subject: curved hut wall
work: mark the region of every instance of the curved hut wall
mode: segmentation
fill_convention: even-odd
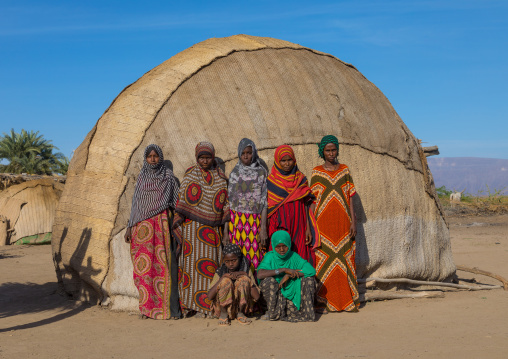
[[[144,148],[152,142],[160,145],[176,176],[181,179],[185,170],[195,162],[194,149],[197,142],[205,140],[212,142],[228,173],[237,162],[237,144],[242,137],[249,137],[257,144],[261,158],[271,167],[275,148],[283,143],[291,144],[295,150],[299,167],[310,178],[312,168],[320,163],[316,144],[323,135],[335,134],[341,143],[339,159],[351,168],[358,193],[355,199],[358,211],[357,268],[359,277],[367,276],[443,280],[454,273],[448,229],[439,206],[424,154],[417,140],[399,117],[385,96],[356,69],[332,56],[280,40],[240,35],[227,38],[206,40],[178,54],[152,70],[124,90],[113,102],[75,153],[69,169],[66,186],[58,210],[54,228],[53,247],[58,276],[66,292],[82,298],[100,299],[118,309],[135,308],[137,292],[133,285],[129,246],[122,241],[128,219],[135,182],[141,166]]]

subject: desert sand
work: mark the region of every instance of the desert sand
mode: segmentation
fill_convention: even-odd
[[[508,291],[501,290],[446,292],[444,298],[404,299],[366,303],[358,313],[335,313],[322,316],[314,323],[295,323],[255,321],[247,327],[235,322],[229,327],[218,327],[216,320],[191,318],[177,321],[142,320],[136,313],[115,312],[96,306],[85,305],[69,300],[57,294],[57,284],[49,246],[13,246],[0,248],[0,358],[240,358],[508,358]],[[487,216],[448,217],[455,263],[490,271],[508,278],[508,215]],[[458,271],[459,278],[468,279],[475,278],[478,283],[499,284],[495,279]]]

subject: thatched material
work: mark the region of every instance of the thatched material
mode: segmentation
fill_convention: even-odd
[[[240,35],[227,38],[207,40],[183,51],[147,73],[123,91],[113,102],[75,153],[70,165],[66,186],[57,213],[53,236],[53,242],[57,271],[65,290],[71,294],[113,298],[116,308],[135,307],[136,290],[133,286],[129,250],[122,237],[127,223],[135,181],[142,164],[142,154],[146,144],[157,143],[162,147],[176,175],[181,178],[186,168],[193,164],[195,143],[205,140],[212,141],[229,174],[236,161],[237,144],[242,137],[249,137],[257,144],[260,156],[268,165],[272,166],[274,148],[283,143],[293,144],[300,168],[309,177],[313,166],[320,164],[316,143],[326,134],[335,134],[341,143],[340,160],[350,166],[359,195],[355,199],[358,212],[358,276],[395,277],[435,280],[443,280],[456,271],[451,255],[448,230],[437,202],[434,188],[423,150],[382,93],[355,68],[332,56],[279,40]]]
[[[40,175],[18,174],[4,173],[0,173],[0,190],[4,190],[8,188],[13,185],[23,183],[27,181],[35,180],[40,179],[52,179],[56,182],[65,184],[66,176],[52,176]]]
[[[48,237],[47,234],[52,232],[53,222],[57,205],[61,194],[63,190],[64,185],[49,178],[33,180],[10,186],[8,189],[0,192],[0,216],[6,217],[8,221],[8,232],[9,230],[8,243],[13,244],[28,237],[33,237],[32,241],[24,241],[24,243],[37,242],[38,239]]]

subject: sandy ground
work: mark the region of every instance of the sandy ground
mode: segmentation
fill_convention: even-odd
[[[368,303],[357,314],[343,313],[324,315],[315,323],[291,323],[255,321],[248,327],[235,322],[228,328],[218,327],[215,320],[193,318],[176,321],[140,320],[137,315],[113,312],[96,306],[92,307],[69,301],[56,294],[56,279],[51,258],[51,246],[14,246],[0,250],[0,358],[185,358],[224,358],[315,358],[508,358],[508,293],[502,290],[447,292],[444,298],[430,299],[407,299]],[[491,271],[508,278],[508,215],[485,217],[457,217],[449,219],[455,263]],[[494,279],[458,272],[460,278],[476,278],[480,283],[498,284]]]

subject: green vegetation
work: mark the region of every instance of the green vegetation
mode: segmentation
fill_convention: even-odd
[[[18,174],[21,173],[45,175],[60,174],[66,174],[69,161],[61,152],[52,152],[59,149],[37,132],[32,131],[28,132],[23,129],[17,134],[12,128],[9,134],[4,133],[0,140],[0,159],[9,162],[6,164],[0,164],[0,172],[14,173]]]
[[[453,212],[485,214],[491,214],[508,213],[508,196],[503,194],[506,188],[498,189],[492,189],[486,184],[486,191],[481,190],[475,195],[468,193],[462,195],[461,202],[450,202],[450,195],[453,191],[449,190],[444,186],[435,189],[443,207],[447,210],[453,210]]]
[[[447,189],[446,188],[444,185],[436,189],[436,193],[437,191],[438,196],[440,199],[447,198],[451,195],[452,191]]]

